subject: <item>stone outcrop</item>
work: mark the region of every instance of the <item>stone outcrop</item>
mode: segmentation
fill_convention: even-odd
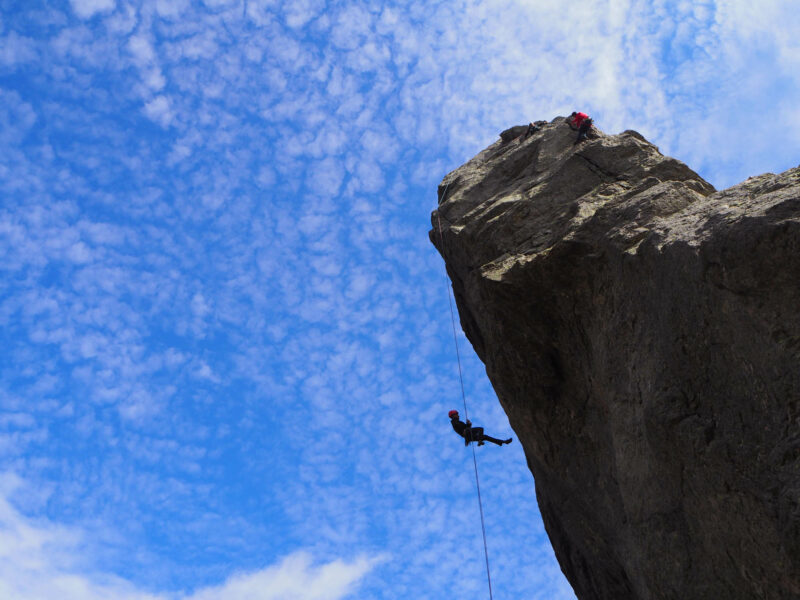
[[[778,175],[766,174],[719,192],[680,161],[664,156],[634,130],[610,136],[596,130],[590,140],[574,146],[575,134],[559,117],[525,140],[518,136],[526,127],[508,129],[498,141],[443,179],[430,237],[447,264],[463,329],[481,360],[527,456],[544,522],[562,569],[581,600],[800,599],[800,167]]]

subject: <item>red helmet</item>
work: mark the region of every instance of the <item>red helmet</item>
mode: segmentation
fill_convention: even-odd
[[[457,410],[453,410],[449,411],[448,415],[451,419],[454,417],[458,417],[459,414]]]

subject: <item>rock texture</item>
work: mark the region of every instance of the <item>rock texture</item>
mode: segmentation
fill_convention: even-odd
[[[597,131],[589,141],[573,146],[575,135],[559,117],[523,142],[518,136],[526,127],[508,129],[497,142],[442,180],[430,238],[447,262],[463,329],[483,362],[501,403],[525,449],[544,522],[562,568],[581,600],[733,600],[800,599],[800,168],[776,175],[766,173],[720,193],[680,161],[664,156],[635,131],[610,136]]]

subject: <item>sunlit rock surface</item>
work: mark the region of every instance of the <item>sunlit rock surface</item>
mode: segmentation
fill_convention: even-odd
[[[758,176],[720,193],[680,161],[664,156],[635,131],[610,136],[597,131],[590,140],[574,146],[575,134],[559,117],[525,141],[518,137],[526,127],[507,129],[502,138],[442,180],[430,238],[446,260],[463,328],[480,358],[528,458],[541,512],[561,567],[581,600],[672,599],[679,600],[800,599],[800,169]]]

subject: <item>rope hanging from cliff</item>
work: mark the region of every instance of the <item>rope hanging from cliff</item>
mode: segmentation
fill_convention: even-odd
[[[489,595],[490,600],[493,600],[492,587],[486,533],[484,515],[481,496],[476,454],[475,445],[471,444],[479,510],[484,549]],[[445,263],[445,278],[448,296],[452,328],[457,359],[461,391],[464,410],[464,415],[465,421],[468,421],[468,413],[465,390],[462,371],[455,319],[455,312],[453,306],[453,300],[447,275]],[[440,218],[438,208],[437,211],[437,221],[441,251],[444,259],[444,244]],[[445,199],[449,183],[445,187],[442,196],[442,202]]]

